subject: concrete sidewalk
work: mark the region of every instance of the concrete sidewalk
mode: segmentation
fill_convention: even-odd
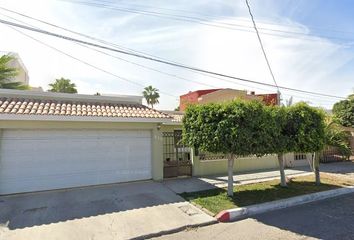
[[[163,184],[176,193],[191,192],[207,190],[217,188],[222,188],[227,187],[227,176],[210,176],[206,177],[199,177],[185,178],[164,180]],[[235,174],[234,177],[234,183],[237,185],[266,181],[275,179],[279,179],[280,174],[278,169],[271,169],[271,170],[259,172],[254,172]],[[354,175],[354,162],[337,162],[333,163],[321,164],[320,169],[321,172],[335,173],[339,173],[349,175]],[[289,169],[284,169],[287,177],[301,176],[313,174],[309,166],[304,166],[302,167],[297,167]]]

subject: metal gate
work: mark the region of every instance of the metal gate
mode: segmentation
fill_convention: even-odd
[[[181,176],[192,176],[192,168],[190,152],[190,148],[186,146],[182,143],[182,130],[176,130],[173,132],[163,132],[163,148],[164,170],[164,178],[176,177]]]
[[[320,156],[320,162],[323,163],[334,162],[343,161],[348,159],[348,157],[344,156],[339,150],[338,148],[334,147],[326,147],[322,152]]]

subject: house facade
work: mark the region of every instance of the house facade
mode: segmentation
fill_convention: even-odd
[[[99,96],[0,89],[0,195],[68,188],[146,180],[154,180],[159,181],[165,178],[184,176],[200,176],[226,174],[227,168],[227,158],[221,154],[213,154],[202,152],[197,153],[191,148],[182,144],[182,126],[183,112],[169,111],[158,111],[142,105],[142,96]],[[251,156],[236,159],[234,169],[235,173],[278,168],[278,163],[276,155],[269,155],[262,157]]]
[[[131,96],[108,97],[71,94],[9,90],[1,89],[0,97],[0,194],[7,194],[86,186],[151,179],[158,180],[163,179],[162,133],[160,129],[163,123],[171,120],[170,116],[142,105],[142,97]]]
[[[11,53],[7,54],[14,58],[8,63],[8,67],[9,67],[17,69],[18,72],[17,76],[13,77],[13,79],[11,79],[11,81],[16,82],[20,82],[25,85],[29,85],[29,76],[28,71],[21,59],[20,56],[16,53],[11,52]]]

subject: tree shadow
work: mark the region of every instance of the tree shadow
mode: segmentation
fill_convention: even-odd
[[[187,193],[182,193],[181,196],[186,199],[190,201],[197,199],[205,199],[204,202],[209,201],[215,201],[218,199],[223,199],[224,202],[227,201],[235,207],[241,207],[273,201],[297,196],[307,194],[334,189],[340,187],[338,185],[328,184],[324,183],[318,186],[312,181],[291,181],[288,183],[288,187],[281,187],[278,180],[272,180],[274,181],[265,182],[254,184],[249,184],[237,186],[234,189],[234,197],[227,197],[227,190],[223,188],[214,189],[203,191]],[[226,209],[219,209],[220,211]]]

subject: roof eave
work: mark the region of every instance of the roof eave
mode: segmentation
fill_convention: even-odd
[[[101,103],[107,103],[138,104],[142,104],[142,96],[126,95],[117,95],[113,96],[105,95],[101,96],[82,94],[77,94],[46,92],[42,92],[22,90],[4,89],[0,89],[0,96],[3,97],[19,98],[38,99],[48,100],[63,101],[87,102],[92,103],[100,102]]]
[[[45,115],[26,115],[6,114],[0,114],[0,121],[12,120],[17,121],[57,121],[80,122],[123,122],[128,123],[126,122],[139,123],[168,123],[172,120],[168,118],[152,118],[120,117],[116,117],[94,116],[67,116]]]

